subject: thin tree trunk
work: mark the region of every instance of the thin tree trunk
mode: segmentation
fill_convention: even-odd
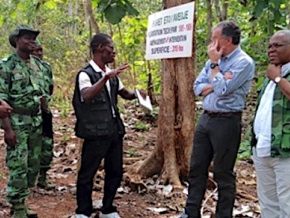
[[[87,0],[86,3],[86,9],[88,16],[89,14],[90,22],[95,32],[96,33],[100,33],[100,30],[97,22],[94,16],[92,8],[91,0]]]
[[[228,8],[229,2],[228,4],[229,0],[223,0],[223,5],[222,14],[223,20],[227,20],[228,12]]]
[[[145,59],[145,63],[147,63],[146,67],[147,71],[148,78],[147,85],[147,91],[148,95],[150,98],[151,102],[153,105],[157,105],[157,102],[154,92],[152,77],[151,68],[150,61],[146,61]]]
[[[211,31],[213,20],[212,5],[211,0],[207,0],[206,2],[207,6],[207,20],[208,30],[207,39],[207,43],[209,43],[211,39]]]
[[[214,0],[214,4],[216,11],[217,16],[220,22],[221,21],[226,20],[227,18],[228,4],[228,0],[222,0],[221,4],[222,6],[222,7],[221,9],[220,2],[219,0]]]

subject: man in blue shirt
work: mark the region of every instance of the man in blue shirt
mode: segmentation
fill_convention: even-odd
[[[251,57],[244,52],[240,47],[240,29],[233,21],[222,21],[213,28],[211,42],[208,46],[208,53],[209,59],[194,84],[194,92],[196,96],[202,96],[204,113],[202,114],[196,127],[193,144],[190,166],[188,196],[185,208],[180,218],[201,218],[200,210],[206,189],[208,177],[208,167],[213,160],[214,168],[214,179],[218,186],[218,199],[215,218],[228,218],[232,217],[236,189],[234,167],[241,138],[241,116],[254,74],[255,66],[254,62]]]

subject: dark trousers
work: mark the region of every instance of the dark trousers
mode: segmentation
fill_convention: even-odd
[[[77,205],[76,214],[83,214],[87,216],[90,216],[92,212],[92,192],[94,175],[95,175],[102,160],[104,158],[105,179],[104,186],[103,206],[102,206],[101,210],[103,214],[114,212],[117,210],[113,205],[113,201],[117,190],[120,185],[122,179],[123,171],[123,161],[122,157],[123,153],[123,139],[118,133],[117,123],[115,123],[114,128],[115,128],[114,135],[108,139],[88,140],[84,140],[82,151],[82,156],[81,165],[80,169],[78,173],[77,184]]]
[[[235,163],[241,139],[241,115],[229,115],[225,116],[202,114],[201,116],[194,135],[193,148],[191,158],[189,178],[189,185],[188,196],[185,209],[190,218],[201,218],[200,210],[206,189],[208,177],[208,169],[211,162],[213,159],[214,169],[214,179],[218,186],[218,200],[216,210],[216,218],[231,218],[235,199],[236,191],[235,174],[233,170]]]

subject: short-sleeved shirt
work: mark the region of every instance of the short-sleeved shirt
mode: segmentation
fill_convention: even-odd
[[[84,88],[91,87],[92,85],[89,77],[86,72],[81,72],[79,76],[79,85],[80,91]],[[103,77],[107,72],[110,72],[111,70],[110,68],[106,66],[106,71],[104,72],[92,59],[89,63],[93,68],[96,72],[101,72]],[[119,91],[123,89],[124,87],[123,83],[121,81],[119,77],[119,87],[118,89]],[[106,83],[106,87],[110,94],[110,88],[109,79]]]

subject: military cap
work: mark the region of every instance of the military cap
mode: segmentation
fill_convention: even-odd
[[[15,48],[16,46],[15,37],[18,37],[20,35],[21,31],[25,31],[34,33],[36,36],[41,32],[37,30],[36,30],[31,27],[27,25],[22,24],[22,25],[17,26],[15,30],[10,34],[9,39],[10,44]]]

